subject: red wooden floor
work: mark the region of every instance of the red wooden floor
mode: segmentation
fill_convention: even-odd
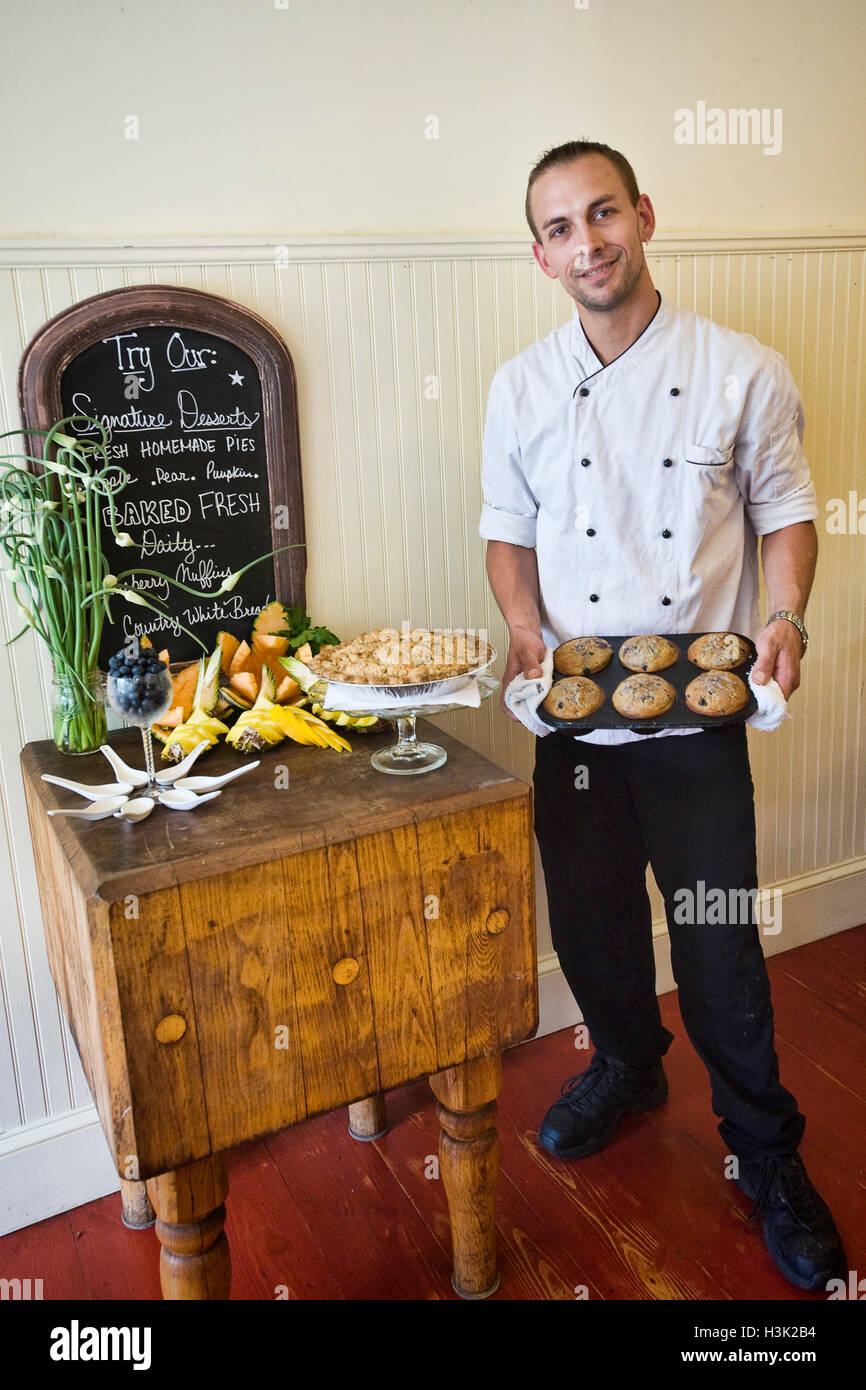
[[[749,1203],[723,1175],[724,1147],[717,1133],[706,1073],[683,1033],[675,992],[661,997],[662,1017],[677,1037],[665,1060],[671,1095],[663,1108],[625,1121],[607,1150],[578,1162],[557,1161],[536,1146],[535,1132],[562,1079],[586,1066],[588,1054],[575,1050],[572,1029],[514,1048],[506,1055],[499,1113],[501,1168],[497,1208],[502,1281],[496,1300],[573,1300],[581,1287],[594,1300],[674,1299],[813,1300],[827,1295],[798,1292],[775,1271],[757,1230],[745,1223]],[[438,1136],[432,1097],[425,1081],[388,1095],[389,1133],[376,1143],[356,1143],[346,1133],[346,1112],[333,1113],[235,1151],[230,1161],[231,1179],[226,1227],[232,1252],[234,1300],[273,1300],[282,1286],[291,1299],[451,1299],[448,1221],[443,1183],[433,1175]],[[866,936],[866,925],[776,957],[769,962],[782,1081],[794,1092],[808,1123],[801,1151],[811,1177],[830,1205],[845,1242],[850,1270],[866,1270]],[[121,1225],[118,1193],[0,1238],[0,1276],[42,1277],[44,1299],[158,1299],[158,1248],[154,1231],[130,1232]]]

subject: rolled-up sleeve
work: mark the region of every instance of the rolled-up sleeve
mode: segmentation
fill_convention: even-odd
[[[501,368],[494,377],[488,397],[482,455],[482,482],[483,504],[478,534],[484,539],[503,541],[533,549],[536,543],[536,520],[538,505],[523,473],[512,392]]]
[[[800,522],[815,520],[819,511],[815,489],[802,445],[805,422],[802,402],[789,368],[780,354],[774,352],[766,368],[754,383],[735,448],[735,460],[738,482],[752,528],[757,535],[763,535]]]

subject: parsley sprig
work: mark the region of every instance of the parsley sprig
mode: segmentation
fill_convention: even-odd
[[[328,644],[339,645],[340,639],[332,632],[324,626],[312,626],[310,616],[306,614],[301,606],[287,606],[286,610],[289,620],[289,627],[281,631],[279,635],[288,638],[290,651],[295,652],[308,641],[313,655],[317,654],[322,646]]]

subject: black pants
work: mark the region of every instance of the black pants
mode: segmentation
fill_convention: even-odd
[[[744,724],[693,735],[653,738],[613,748],[586,744],[557,733],[536,740],[535,827],[544,869],[554,947],[597,1051],[642,1068],[667,1052],[674,1036],[662,1025],[656,994],[650,906],[644,880],[648,861],[664,898],[681,1013],[689,1038],[708,1069],[718,1127],[729,1152],[751,1156],[795,1151],[806,1125],[793,1096],[780,1084],[769,987],[755,912],[757,880],[753,791]]]

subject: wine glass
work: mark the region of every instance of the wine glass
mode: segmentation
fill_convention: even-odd
[[[107,699],[110,706],[126,723],[141,729],[148,781],[139,795],[156,797],[159,788],[156,777],[152,746],[151,725],[158,722],[171,706],[173,695],[173,683],[168,666],[153,651],[139,647],[136,655],[130,655],[128,648],[111,657],[108,664]]]

